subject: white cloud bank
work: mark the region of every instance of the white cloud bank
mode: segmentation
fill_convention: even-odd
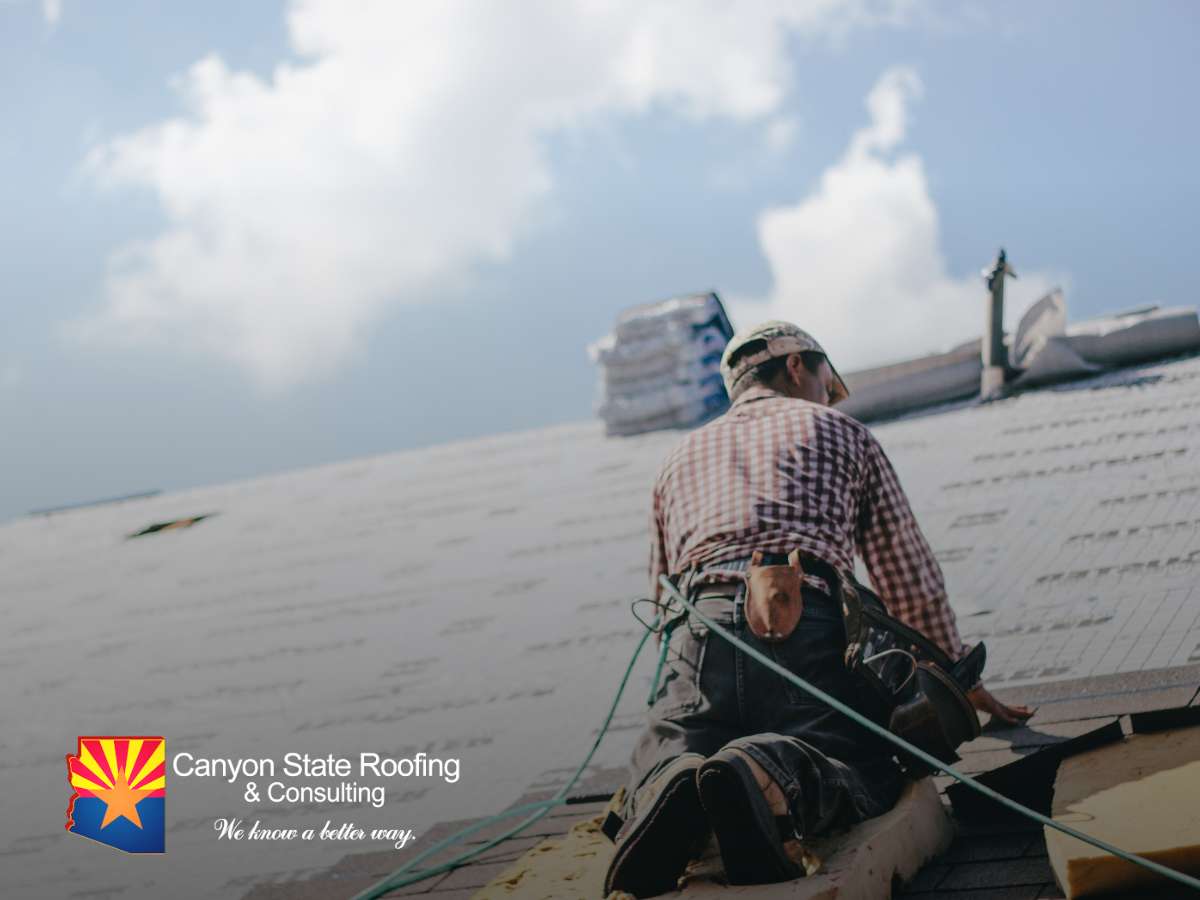
[[[103,310],[77,329],[86,337],[142,342],[225,357],[244,367],[266,387],[282,387],[329,372],[351,355],[372,323],[389,304],[420,301],[480,261],[507,258],[553,184],[541,140],[551,132],[593,124],[598,116],[663,109],[694,120],[717,118],[763,124],[767,141],[781,146],[790,138],[776,117],[791,79],[788,44],[794,36],[837,37],[855,28],[898,20],[910,4],[904,0],[775,0],[755,3],[564,0],[522,3],[295,0],[288,15],[290,43],[304,62],[278,65],[270,79],[232,70],[216,55],[198,61],[178,80],[187,114],[108,141],[89,156],[87,168],[102,185],[146,187],[158,197],[168,222],[162,234],[113,254]]]
[[[907,135],[910,105],[922,95],[922,85],[914,70],[901,67],[885,72],[866,98],[870,122],[853,135],[843,156],[822,175],[814,192],[796,205],[771,209],[761,215],[758,225],[760,241],[773,275],[773,286],[766,298],[734,300],[730,310],[742,327],[770,317],[791,320],[814,333],[843,372],[945,349],[982,333],[986,290],[978,271],[957,279],[949,274],[940,250],[938,218],[920,157],[911,153],[891,157]],[[1021,270],[1018,252],[1014,264],[1021,278],[1006,285],[1006,319],[1010,320],[1057,282],[1045,274]],[[996,252],[993,248],[982,248],[980,254]],[[980,267],[989,261],[981,254]]]

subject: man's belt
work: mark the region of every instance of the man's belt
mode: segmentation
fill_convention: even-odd
[[[732,599],[744,588],[744,581],[724,581],[698,585],[696,589],[697,598],[716,597],[722,597]]]
[[[806,553],[800,553],[800,563],[805,576],[811,576],[821,580],[826,586],[826,594],[836,599],[840,581],[840,577],[836,569],[824,560]],[[697,596],[726,596],[732,598],[744,587],[744,579],[716,581],[712,583],[701,583],[694,588]],[[697,576],[703,579],[703,571]],[[812,587],[811,583],[805,586]]]

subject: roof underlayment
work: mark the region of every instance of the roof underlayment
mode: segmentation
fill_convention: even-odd
[[[1150,306],[1068,325],[1066,301],[1061,291],[1056,289],[1032,305],[1023,315],[1014,334],[1004,337],[1010,370],[1006,391],[1011,393],[1102,372],[1115,367],[1200,351],[1200,319],[1195,308]],[[852,394],[840,408],[866,422],[890,418],[937,404],[979,395],[982,371],[982,341],[976,338],[946,352],[848,374],[846,378]]]
[[[416,752],[462,757],[459,784],[413,781],[390,795],[385,810],[341,808],[338,817],[415,827],[493,812],[582,758],[639,632],[628,601],[646,592],[647,499],[654,472],[677,432],[605,440],[597,423],[587,423],[359,460],[271,477],[14,521],[0,527],[0,596],[7,598],[0,664],[11,697],[38,716],[9,716],[2,736],[7,806],[25,814],[0,818],[0,894],[28,897],[63,896],[83,882],[112,886],[111,897],[167,896],[186,883],[192,896],[236,896],[260,881],[302,878],[328,869],[348,848],[298,842],[237,850],[213,840],[212,819],[246,809],[238,786],[179,777],[170,782],[169,855],[133,867],[111,850],[73,847],[69,863],[61,852],[66,786],[62,757],[78,734],[164,733],[171,752],[223,757]],[[1048,698],[1064,680],[1148,672],[1200,662],[1200,448],[1200,358],[1130,368],[984,405],[959,404],[877,427],[944,568],[965,637],[989,642],[988,683]],[[638,728],[653,661],[644,659],[596,765],[623,766]],[[327,810],[264,806],[253,815],[274,826],[328,818]],[[146,525],[220,513],[190,528],[125,540]]]

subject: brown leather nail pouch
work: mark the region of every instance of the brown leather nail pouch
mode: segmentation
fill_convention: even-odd
[[[803,573],[799,560],[799,551],[794,551],[785,558],[780,554],[765,554],[761,551],[754,551],[746,577],[746,590],[745,612],[748,626],[755,637],[768,642],[781,642],[791,635],[803,615],[803,603],[801,590]]]

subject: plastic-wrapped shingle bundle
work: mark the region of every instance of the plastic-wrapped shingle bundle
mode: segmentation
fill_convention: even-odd
[[[659,429],[691,426],[707,420],[727,408],[728,400],[719,371],[720,357],[734,330],[715,292],[680,297],[628,309],[619,316],[614,331],[588,347],[589,354],[601,371],[597,409],[609,435],[630,435]]]

